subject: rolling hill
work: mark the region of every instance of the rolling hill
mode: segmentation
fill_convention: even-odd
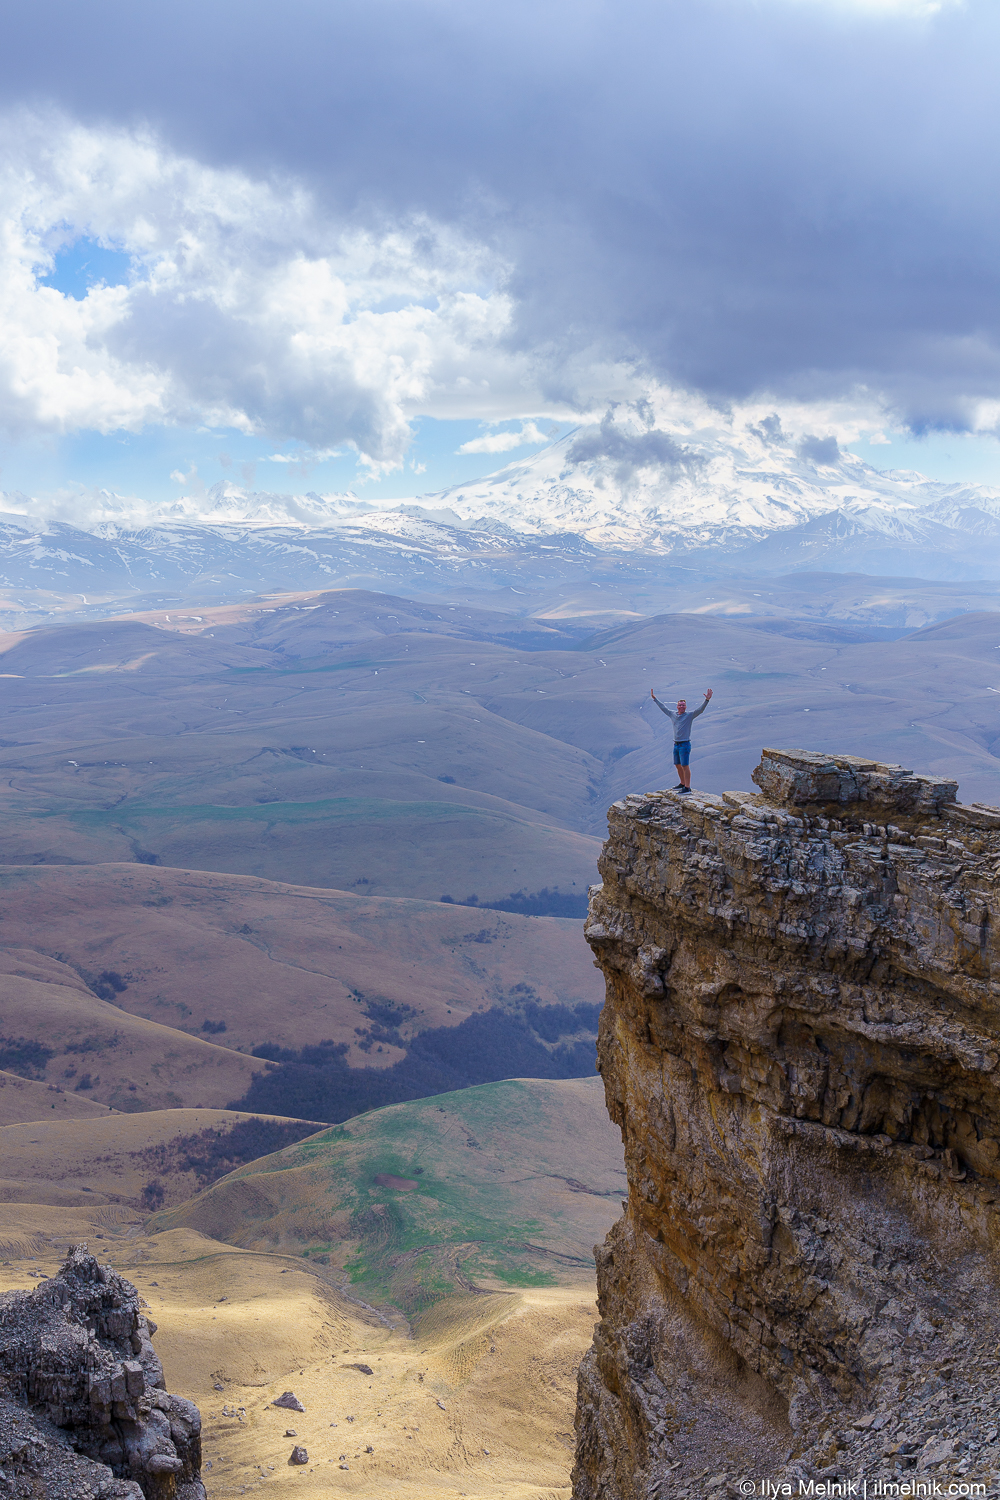
[[[514,1079],[376,1110],[238,1169],[183,1205],[156,1216],[151,1229],[189,1228],[245,1248],[292,1251],[346,1272],[350,1285],[369,1301],[388,1302],[413,1314],[458,1291],[573,1284],[591,1275],[592,1247],[618,1215],[625,1187],[618,1130],[608,1120],[599,1078],[558,1081]]]
[[[549,650],[510,643],[509,617],[473,618],[471,610],[441,606],[438,620],[401,618],[399,600],[349,592],[316,596],[315,608],[277,599],[242,621],[198,635],[197,673],[174,672],[174,654],[192,635],[157,628],[171,670],[155,672],[155,654],[136,672],[134,625],[126,621],[47,630],[9,640],[4,685],[7,743],[0,748],[0,858],[5,864],[138,862],[257,876],[274,881],[436,901],[442,897],[544,912],[546,905],[516,905],[541,891],[560,893],[548,910],[582,912],[608,804],[626,790],[669,783],[669,745],[648,691],[693,697],[711,683],[717,698],[698,728],[698,778],[710,790],[746,787],[762,743],[840,747],[959,776],[966,798],[991,800],[995,778],[992,742],[996,613],[968,613],[891,641],[828,625],[819,631],[787,616],[750,619],[687,613],[639,619]],[[252,656],[254,666],[230,665],[233,651]],[[100,632],[83,653],[72,641]]]
[[[140,1017],[178,1030],[183,1038],[246,1051],[266,1041],[286,1048],[331,1040],[347,1044],[349,1066],[388,1066],[404,1053],[396,1042],[371,1040],[370,1032],[390,1025],[404,1040],[430,1028],[454,1026],[492,1007],[599,1005],[604,994],[576,922],[282,885],[246,877],[120,864],[0,868],[0,891],[7,941],[52,966],[113,1025],[122,1017]]]
[[[279,885],[254,879],[129,865],[0,868],[0,890],[8,947],[0,957],[4,1034],[0,1036],[0,1063],[44,1096],[44,1113],[82,1113],[81,1099],[100,1101],[120,1112],[228,1106],[258,1113],[336,1122],[372,1107],[527,1071],[548,1079],[589,1075],[594,1069],[596,1025],[603,994],[576,921]],[[12,1118],[36,1118],[40,1105],[19,1095]]]
[[[171,1142],[170,1129],[196,1127],[194,1139],[229,1123],[214,1112],[169,1111],[155,1116],[108,1117],[70,1138],[62,1124],[16,1127],[0,1144],[26,1176],[20,1201],[0,1198],[0,1292],[29,1285],[55,1271],[68,1248],[81,1240],[138,1286],[153,1320],[168,1387],[197,1402],[203,1417],[204,1478],[213,1497],[238,1495],[258,1485],[311,1500],[330,1493],[331,1481],[366,1500],[393,1494],[423,1500],[454,1493],[490,1500],[544,1500],[568,1485],[577,1368],[596,1318],[591,1247],[616,1215],[624,1174],[621,1145],[604,1112],[599,1079],[563,1083],[513,1082],[447,1096],[438,1104],[405,1105],[368,1114],[345,1132],[324,1132],[300,1142],[304,1156],[274,1155],[165,1215],[149,1220],[125,1204],[100,1202],[98,1192],[136,1172],[136,1158]],[[331,1253],[309,1236],[315,1224],[325,1227],[331,1209],[359,1232]],[[242,1247],[246,1201],[277,1210],[271,1221],[258,1214],[261,1247]],[[404,1167],[423,1185],[415,1191],[374,1182]],[[290,1388],[304,1409],[292,1412],[272,1404]],[[289,1467],[292,1443],[307,1447],[308,1465]],[[186,1222],[211,1217],[226,1239]],[[395,1227],[390,1235],[370,1231],[382,1216]],[[419,1244],[429,1231],[435,1238],[424,1254]],[[405,1298],[409,1318],[389,1297]]]
[[[41,1204],[59,1204],[75,1193],[80,1203],[124,1205],[144,1212],[180,1202],[236,1166],[314,1132],[315,1123],[211,1109],[167,1109],[124,1116],[109,1110],[85,1121],[46,1117],[44,1113],[27,1122],[0,1126],[0,1156],[6,1187],[0,1183],[0,1200],[14,1201],[5,1195],[17,1184],[17,1201]]]

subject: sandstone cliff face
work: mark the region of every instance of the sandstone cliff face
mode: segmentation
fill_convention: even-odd
[[[1000,1280],[996,1258],[1000,1172],[1000,810],[955,805],[956,784],[850,758],[764,750],[755,794],[634,796],[614,805],[586,932],[608,983],[598,1051],[609,1111],[623,1131],[630,1187],[627,1211],[598,1253],[601,1322],[580,1374],[575,1500],[630,1500],[685,1491],[694,1474],[711,1475],[720,1488],[741,1474],[852,1473],[858,1464],[975,1476],[998,1459],[995,1405],[981,1387],[996,1378]]]
[[[152,1326],[142,1314],[136,1288],[79,1247],[58,1274],[31,1291],[0,1295],[0,1494],[61,1500],[71,1497],[116,1500],[206,1500],[200,1476],[200,1414],[192,1403],[164,1391],[162,1369],[151,1342]]]

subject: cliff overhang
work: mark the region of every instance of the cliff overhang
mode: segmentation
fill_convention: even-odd
[[[581,1372],[575,1497],[638,1500],[658,1485],[678,1489],[701,1465],[734,1474],[804,1466],[817,1473],[874,1443],[888,1472],[917,1465],[923,1450],[885,1457],[877,1413],[917,1411],[930,1374],[965,1340],[968,1369],[984,1380],[1000,1329],[995,1251],[1000,1200],[1000,809],[958,804],[956,782],[852,756],[766,749],[754,776],[759,793],[651,793],[614,804],[586,931],[608,986],[598,1048],[609,1111],[623,1132],[631,1188],[626,1213],[598,1253],[601,1324]],[[953,1450],[956,1465],[979,1441],[969,1434]]]

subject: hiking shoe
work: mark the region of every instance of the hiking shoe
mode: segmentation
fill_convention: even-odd
[[[678,790],[683,794],[690,794],[692,789],[690,787],[682,786]]]

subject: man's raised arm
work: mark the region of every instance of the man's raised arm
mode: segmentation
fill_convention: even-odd
[[[712,696],[713,690],[708,688],[705,693],[703,704],[698,709],[693,711],[691,715],[692,719],[703,713],[707,707]]]
[[[655,694],[651,688],[650,695],[654,702],[662,712],[673,720],[677,717],[675,711],[668,708],[656,698]]]

